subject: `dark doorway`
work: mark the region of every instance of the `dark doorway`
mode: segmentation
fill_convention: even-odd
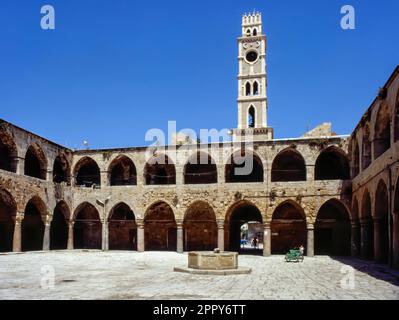
[[[50,250],[63,250],[67,249],[68,235],[68,225],[65,218],[70,216],[70,212],[68,206],[64,201],[59,202],[54,210],[53,220],[52,220],[50,232]]]
[[[264,182],[264,175],[263,166],[261,161],[259,157],[252,153],[242,150],[233,154],[225,168],[225,175],[226,183],[247,183]]]
[[[198,152],[190,158],[185,166],[184,175],[184,184],[210,184],[217,183],[217,168],[215,163],[212,158],[208,155],[204,153]]]
[[[100,186],[101,184],[100,170],[97,164],[93,159],[87,157],[80,160],[76,166],[75,170],[76,180],[76,185],[86,187],[93,187]]]
[[[25,209],[25,213],[24,218],[22,221],[22,251],[43,251],[44,224],[42,218],[42,216],[46,214],[45,205],[39,198],[34,198],[29,201]]]
[[[102,249],[102,226],[97,209],[92,205],[88,203],[83,203],[76,209],[74,229],[74,249]]]
[[[147,211],[144,219],[145,227],[145,250],[164,251],[177,251],[177,227],[173,212],[170,206],[164,202],[158,202],[150,207]]]
[[[5,133],[0,131],[0,169],[3,170],[16,173],[16,164],[17,152],[15,144],[13,140],[9,135]]]
[[[362,203],[361,224],[361,256],[363,259],[372,260],[374,259],[374,229],[371,210],[371,200],[368,192],[366,192],[363,199]]]
[[[147,185],[167,185],[176,183],[176,174],[175,167],[172,161],[165,155],[161,155],[152,158],[146,165],[145,168],[145,179]]]
[[[109,169],[110,175],[110,186],[118,186],[137,185],[137,177],[136,168],[132,160],[126,156],[120,156],[115,159],[111,164]]]
[[[47,161],[43,152],[40,147],[36,145],[31,145],[28,149],[25,156],[25,160],[24,167],[25,175],[33,177],[44,180],[46,180],[47,168]]]
[[[349,163],[343,151],[335,147],[330,147],[323,151],[319,156],[316,162],[315,167],[315,180],[346,180],[350,178],[350,174]]]
[[[128,205],[124,203],[120,203],[113,208],[110,213],[109,224],[109,250],[136,250],[137,246],[137,228],[134,214]]]
[[[330,200],[321,207],[318,213],[315,228],[315,254],[318,255],[346,256],[350,255],[351,228],[349,214],[343,204],[337,200]]]
[[[16,205],[14,200],[11,195],[5,189],[0,189],[0,252],[11,252],[13,249],[14,220],[16,215]]]
[[[53,171],[53,182],[58,183],[65,183],[70,184],[70,168],[69,163],[65,156],[66,155],[58,155],[54,162]]]
[[[272,167],[272,172],[271,181],[274,182],[305,181],[306,181],[306,167],[305,162],[301,154],[293,148],[289,148],[282,151],[276,156],[273,162]]]
[[[375,200],[375,210],[374,225],[374,229],[377,229],[377,233],[374,233],[375,239],[374,251],[375,251],[374,257],[377,262],[382,263],[388,263],[389,255],[389,238],[388,217],[389,213],[388,194],[388,190],[384,182],[380,181],[377,188]]]

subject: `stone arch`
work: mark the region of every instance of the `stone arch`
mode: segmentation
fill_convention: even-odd
[[[168,156],[164,154],[154,156],[146,163],[144,173],[145,177],[146,185],[163,185],[176,184],[176,171],[175,166],[172,160]]]
[[[372,215],[371,198],[368,190],[365,190],[363,195],[361,209],[361,257],[365,259],[372,260],[374,256],[374,231],[373,226]]]
[[[183,224],[184,232],[184,236],[183,238],[185,251],[207,251],[205,250],[213,251],[213,249],[217,247],[217,235],[218,231],[215,212],[210,204],[204,201],[199,200],[192,203],[186,210]]]
[[[263,245],[263,218],[260,209],[253,203],[247,200],[243,200],[235,203],[229,208],[226,214],[225,222],[227,226],[226,235],[227,245],[230,251],[238,251],[242,253],[249,252],[261,254],[261,245],[258,247],[253,249],[241,246],[241,240],[251,241],[253,237],[257,237],[258,243]],[[243,229],[242,226],[248,227],[248,230]]]
[[[246,96],[250,96],[251,94],[251,85],[249,81],[247,83],[246,81],[245,88],[245,94]]]
[[[58,155],[54,161],[53,168],[53,182],[57,183],[61,183],[64,182],[68,184],[70,184],[70,177],[71,175],[70,170],[70,166],[69,162],[64,153],[62,153]]]
[[[307,249],[307,230],[305,213],[302,207],[296,202],[292,200],[287,200],[278,205],[273,214],[271,224],[271,233],[272,237],[271,242],[271,248],[272,254],[286,254],[290,249],[297,248],[302,245]]]
[[[88,202],[82,202],[76,209],[74,213],[74,249],[102,249],[102,226],[99,213],[95,206]]]
[[[109,222],[109,250],[136,250],[137,246],[137,227],[135,215],[132,209],[124,202],[120,202],[113,207],[110,212],[108,220]]]
[[[335,146],[331,146],[321,152],[316,161],[315,166],[315,180],[345,180],[350,179],[350,175],[349,162],[346,153],[341,149]]]
[[[109,174],[109,186],[120,186],[133,185],[137,185],[137,173],[136,168],[132,160],[128,157],[124,155],[120,155],[112,161],[110,165],[108,170]]]
[[[17,169],[17,164],[18,154],[16,145],[12,136],[11,136],[7,133],[1,130],[0,133],[0,169],[3,170],[16,173]]]
[[[388,263],[389,251],[389,231],[388,224],[389,210],[388,193],[388,189],[384,181],[380,180],[377,187],[375,195],[375,213],[373,218],[374,222],[374,258],[377,262],[384,263]]]
[[[157,201],[150,206],[146,211],[144,219],[145,237],[145,250],[163,250],[176,251],[177,247],[177,226],[174,213],[172,207],[164,201]]]
[[[57,204],[54,210],[50,230],[50,250],[62,250],[67,249],[68,235],[68,226],[67,222],[71,217],[71,213],[70,209],[68,205],[65,201],[61,201],[57,203]]]
[[[256,126],[256,110],[254,106],[252,104],[248,109],[247,122],[248,128],[255,128]]]
[[[380,105],[378,110],[375,122],[374,133],[374,158],[377,158],[390,148],[391,142],[390,144],[391,132],[391,121],[390,112],[388,104],[384,103]]]
[[[364,128],[363,138],[362,143],[362,169],[364,170],[369,167],[372,161],[371,141],[370,128],[369,123],[367,123]]]
[[[330,199],[321,206],[318,212],[315,225],[315,255],[349,256],[351,252],[351,232],[350,215],[345,205],[340,200],[334,199]]]
[[[13,248],[14,221],[17,211],[17,206],[15,201],[13,197],[6,189],[0,188],[0,252],[11,252]]]
[[[100,169],[98,165],[95,160],[90,157],[85,157],[80,159],[76,165],[74,169],[75,185],[78,186],[92,187],[93,186],[101,186],[101,178]]]
[[[294,148],[290,147],[283,150],[274,158],[272,165],[272,172],[271,181],[274,182],[305,181],[306,181],[306,166],[305,161],[302,155]]]
[[[43,219],[48,215],[48,211],[46,205],[40,197],[36,196],[30,199],[26,205],[25,210],[24,218],[22,221],[21,230],[21,237],[22,251],[39,251],[43,250],[44,227]]]
[[[189,158],[184,167],[184,184],[210,184],[217,183],[217,167],[214,160],[209,154],[204,152],[198,151]]]
[[[359,145],[356,137],[354,137],[353,140],[353,146],[351,151],[352,157],[352,174],[353,178],[355,177],[359,174],[360,170],[360,154]]]
[[[264,182],[264,170],[262,162],[259,156],[254,152],[244,149],[240,149],[242,150],[235,151],[230,157],[225,167],[225,175],[226,183],[241,183]]]
[[[26,176],[34,177],[39,179],[46,180],[47,172],[47,159],[42,149],[38,144],[34,143],[35,144],[30,145],[25,155],[24,172]]]

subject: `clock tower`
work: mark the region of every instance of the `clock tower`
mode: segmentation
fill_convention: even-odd
[[[262,26],[262,17],[260,13],[244,14],[242,20],[242,34],[238,39],[238,60],[239,64],[238,85],[238,128],[233,130],[233,140],[240,141],[250,139],[257,141],[273,139],[273,129],[267,126],[267,87],[266,64],[266,37],[263,33]]]

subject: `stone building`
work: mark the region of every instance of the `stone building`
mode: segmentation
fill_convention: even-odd
[[[295,246],[304,245],[308,256],[320,254],[361,256],[366,259],[373,259],[399,267],[399,175],[398,171],[399,137],[399,68],[397,68],[359,123],[351,136],[339,136],[331,132],[331,124],[324,124],[299,138],[287,139],[273,139],[273,128],[267,126],[266,38],[263,34],[261,14],[243,15],[242,36],[238,38],[239,55],[238,96],[238,128],[231,131],[232,141],[216,143],[178,143],[162,147],[146,148],[142,147],[101,150],[71,150],[2,120],[0,122],[0,252],[86,248],[108,250],[168,250],[180,252],[192,250],[211,250],[216,247],[226,250],[240,250],[240,227],[247,222],[259,222],[263,228],[263,255],[280,254]],[[244,174],[241,172],[248,162],[252,169]]]

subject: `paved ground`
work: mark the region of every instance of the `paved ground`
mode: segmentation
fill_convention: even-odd
[[[253,268],[253,272],[249,275],[221,276],[197,276],[173,272],[173,267],[186,265],[187,256],[169,252],[84,252],[80,251],[70,252],[59,252],[0,255],[0,299],[183,299],[394,299],[399,300],[399,272],[395,272],[382,266],[354,259],[337,260],[327,257],[305,258],[304,263],[285,263],[282,255],[266,258],[259,256],[239,256],[240,265]],[[353,278],[351,278],[351,270],[348,266],[354,266]],[[53,271],[54,287],[51,289]],[[350,286],[353,279],[354,288]]]

